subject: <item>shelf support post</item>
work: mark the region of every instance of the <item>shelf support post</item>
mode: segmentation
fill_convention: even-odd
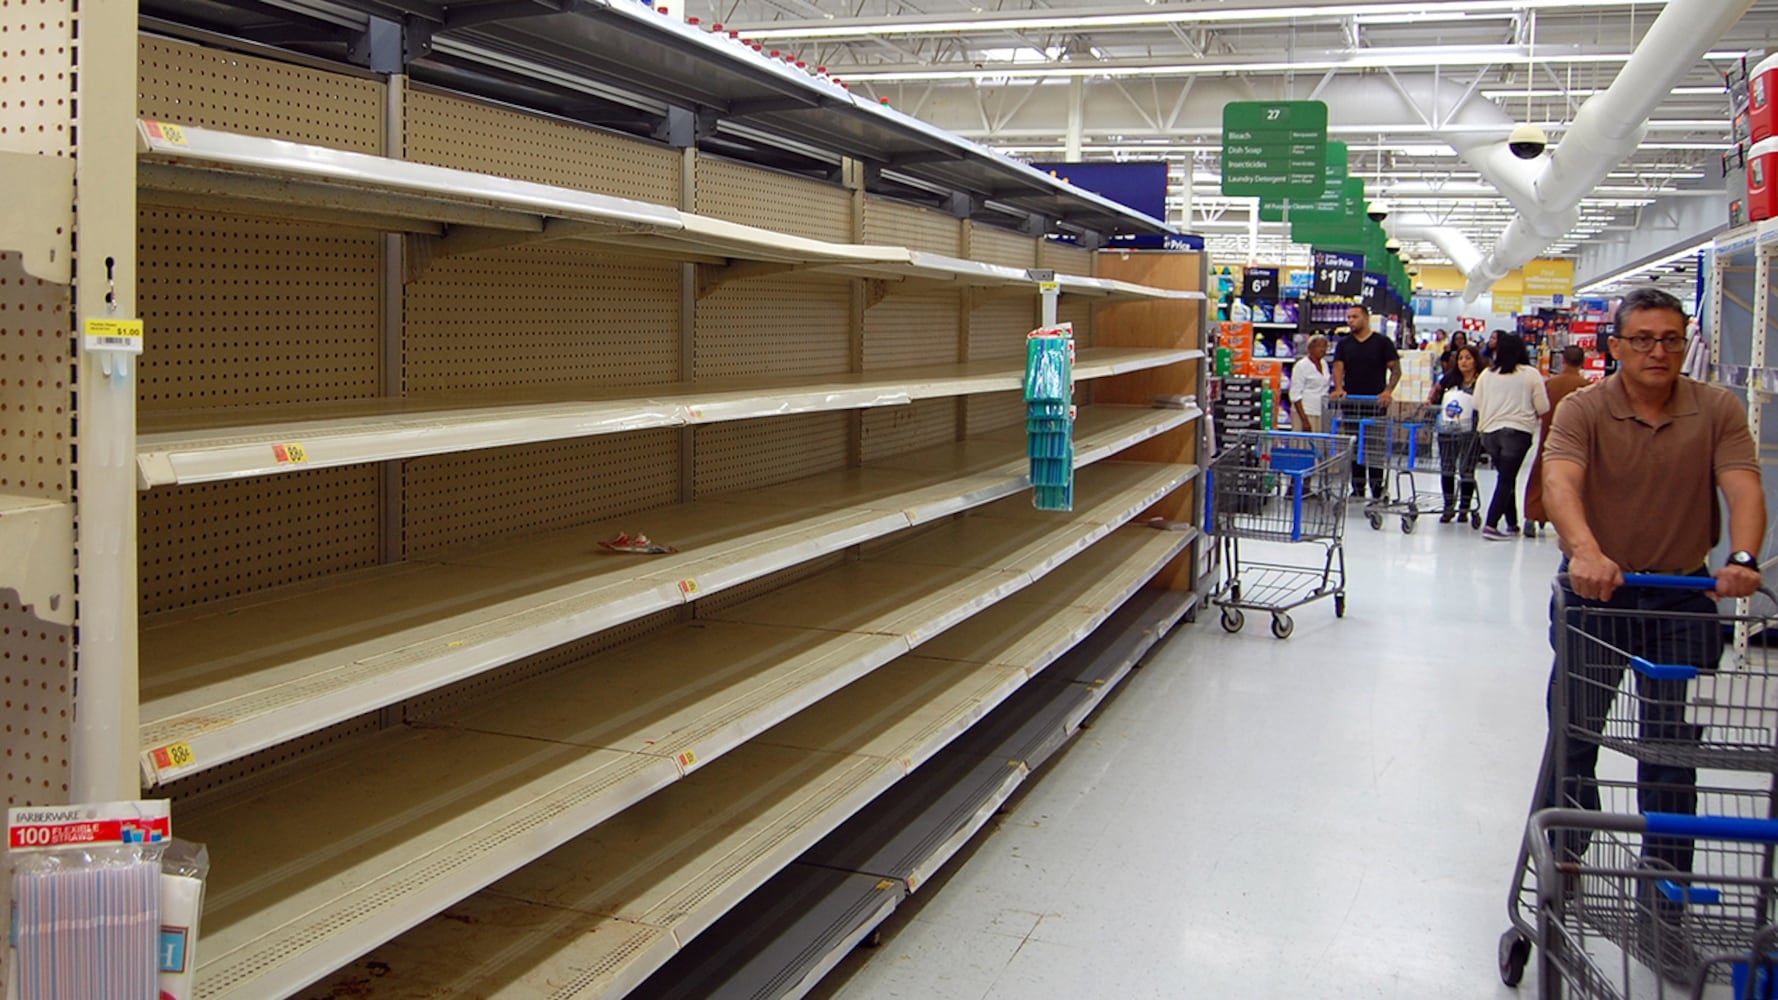
[[[78,623],[69,794],[75,803],[137,798],[140,793],[137,525],[135,463],[137,355],[87,349],[83,341],[78,353],[79,427],[77,460],[76,529]],[[77,151],[75,208],[78,230],[75,283],[77,336],[89,320],[136,319],[136,162],[134,110],[137,106],[137,5],[135,0],[87,0],[79,9],[78,90],[79,147]]]

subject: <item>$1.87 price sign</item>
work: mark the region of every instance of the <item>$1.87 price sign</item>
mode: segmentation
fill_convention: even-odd
[[[1313,256],[1313,291],[1318,295],[1357,297],[1363,292],[1364,256],[1357,254],[1346,254],[1316,250]]]

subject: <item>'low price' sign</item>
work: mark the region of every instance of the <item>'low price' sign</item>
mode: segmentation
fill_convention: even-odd
[[[1365,260],[1364,255],[1315,250],[1313,254],[1313,270],[1312,289],[1316,294],[1329,296],[1358,297],[1363,293]]]

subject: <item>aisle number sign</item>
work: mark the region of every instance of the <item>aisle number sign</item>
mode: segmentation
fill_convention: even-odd
[[[1313,266],[1312,289],[1318,295],[1357,297],[1361,295],[1364,287],[1365,261],[1364,255],[1315,250],[1313,254]]]
[[[1313,200],[1321,198],[1326,188],[1327,156],[1327,105],[1319,101],[1285,101],[1281,102],[1231,102],[1223,108],[1222,193],[1229,196]]]

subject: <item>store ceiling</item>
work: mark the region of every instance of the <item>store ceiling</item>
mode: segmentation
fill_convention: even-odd
[[[1084,160],[1167,159],[1175,172],[1170,221],[1207,237],[1213,250],[1238,258],[1247,257],[1250,201],[1220,196],[1218,156],[1221,106],[1229,100],[1330,96],[1330,134],[1351,148],[1350,168],[1400,212],[1420,214],[1462,230],[1485,249],[1513,215],[1510,206],[1457,157],[1446,141],[1456,129],[1501,131],[1528,117],[1558,139],[1582,101],[1608,86],[1665,3],[1574,0],[1300,0],[1266,3],[1249,0],[1057,0],[688,0],[687,14],[720,23],[844,79],[854,89],[972,139],[1032,161],[1066,160],[1072,131]],[[1778,46],[1778,0],[1761,0],[1657,108],[1646,143],[1583,204],[1583,220],[1547,253],[1565,257],[1599,234],[1646,226],[1641,209],[1658,198],[1694,196],[1720,183],[1720,154],[1727,146],[1728,112],[1720,73],[1740,54]],[[1288,245],[1281,225],[1262,225],[1258,254],[1265,259],[1306,259],[1306,250]],[[1433,245],[1410,240],[1406,251],[1417,263],[1445,262]]]

